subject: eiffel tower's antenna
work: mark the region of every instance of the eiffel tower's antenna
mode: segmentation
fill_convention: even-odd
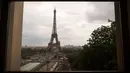
[[[54,4],[54,9],[56,9],[55,5]]]
[[[56,10],[56,6],[54,4],[54,10]]]

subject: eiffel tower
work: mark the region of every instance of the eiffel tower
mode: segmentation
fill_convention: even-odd
[[[60,41],[58,41],[58,38],[56,25],[56,9],[54,7],[54,13],[53,24],[53,28],[50,41],[48,44],[48,51],[49,51],[54,47],[58,48],[60,52],[61,48],[60,45]],[[52,42],[54,41],[55,38],[56,43]]]

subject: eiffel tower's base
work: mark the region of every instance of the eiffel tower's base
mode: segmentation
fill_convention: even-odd
[[[50,50],[54,47],[60,50],[58,51],[61,51],[60,43],[49,43],[48,46],[48,51],[52,51]]]

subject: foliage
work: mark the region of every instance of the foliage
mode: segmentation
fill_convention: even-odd
[[[24,59],[29,59],[30,57],[31,56],[32,56],[38,53],[42,54],[46,51],[43,49],[36,49],[26,48],[22,48],[21,53],[21,58]]]
[[[111,70],[115,69],[113,70],[117,69],[116,53],[116,37],[115,30],[116,32],[115,22],[114,22],[110,24],[112,25],[110,26],[102,26],[98,28],[91,33],[91,38],[89,38],[88,43],[83,46],[83,51],[80,52],[79,57],[75,57],[75,58],[79,58],[78,59],[74,61],[74,59],[73,62],[75,62],[74,66],[73,64],[73,68],[75,68],[77,70]],[[69,57],[69,61],[70,60],[72,61],[72,60]]]
[[[65,54],[69,54],[75,52],[83,50],[79,48],[75,48],[71,47],[73,48],[63,48],[62,52]]]

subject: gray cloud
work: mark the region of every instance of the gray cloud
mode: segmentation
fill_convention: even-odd
[[[27,36],[25,33],[23,36],[23,39],[21,40],[25,41],[21,44],[26,45],[32,45],[30,46],[39,45],[37,46],[48,44],[45,42],[49,42],[49,38],[45,37],[44,36],[40,37],[34,35],[30,37],[31,36]]]
[[[98,2],[96,3],[91,3],[94,5],[95,9],[95,11],[93,12],[86,12],[87,18],[89,22],[98,21],[105,21],[109,19],[115,20],[114,16],[115,18],[114,9],[114,3],[112,2],[106,3],[108,2]]]
[[[85,44],[87,39],[89,38],[92,31],[98,27],[99,27],[102,25],[109,25],[107,21],[108,18],[113,19],[114,19],[114,16],[113,3],[105,3],[87,2],[24,2],[24,7],[23,24],[23,28],[22,45],[31,45],[29,46],[35,45],[42,46],[46,46],[50,40],[51,35],[52,31],[53,19],[53,13],[54,5],[56,6],[57,14],[57,29],[58,37],[61,42],[61,45],[65,45],[69,44],[76,45],[81,45]]]

